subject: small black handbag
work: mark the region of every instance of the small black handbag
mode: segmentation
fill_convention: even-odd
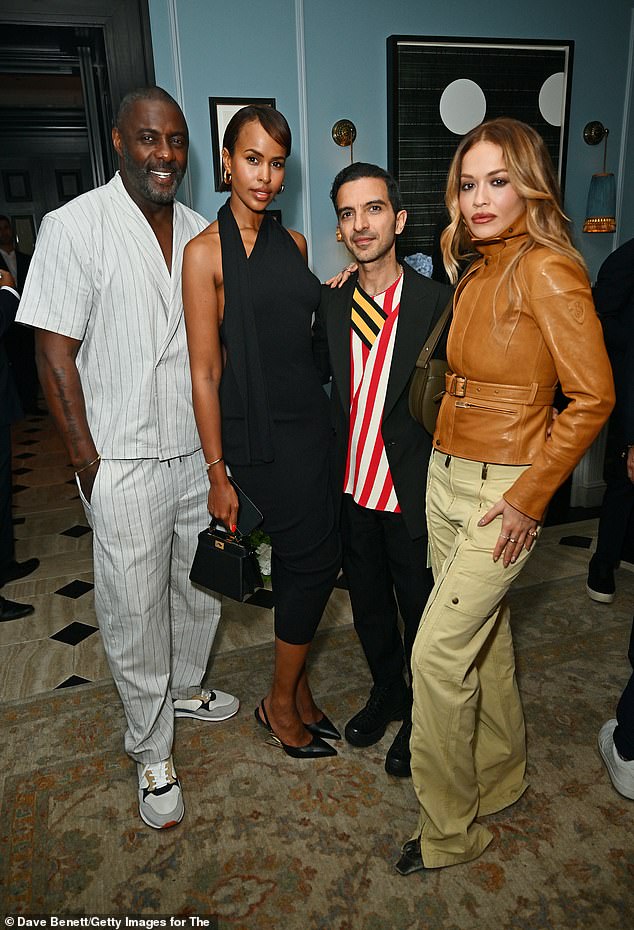
[[[199,534],[197,549],[191,569],[189,577],[193,583],[238,601],[243,601],[255,592],[256,588],[264,587],[256,552],[245,537],[230,534],[218,528],[213,520],[209,527]]]

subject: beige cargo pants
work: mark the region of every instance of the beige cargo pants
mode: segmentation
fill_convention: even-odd
[[[479,520],[515,481],[527,466],[487,465],[434,453],[430,465],[427,494],[427,513],[431,558],[435,584],[422,618],[412,655],[414,700],[411,745],[413,782],[420,805],[420,821],[414,836],[420,836],[423,864],[431,869],[476,859],[491,841],[493,835],[475,819],[512,805],[526,789],[525,773],[526,757],[524,720],[515,674],[514,652],[505,595],[530,555],[524,548],[516,563],[504,568],[501,557],[495,564],[491,555],[501,529],[501,516],[485,527],[477,526]]]

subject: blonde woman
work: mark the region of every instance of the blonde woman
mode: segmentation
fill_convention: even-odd
[[[427,518],[435,584],[420,625],[412,658],[414,697],[411,768],[420,808],[418,825],[395,867],[401,874],[457,864],[477,858],[493,837],[478,819],[513,804],[527,788],[524,720],[516,680],[506,592],[527,562],[552,494],[572,471],[605,422],[614,403],[612,376],[582,257],[572,245],[552,165],[541,137],[530,126],[504,117],[481,125],[462,138],[450,168],[445,199],[452,220],[441,239],[446,270],[455,283],[459,264],[466,256],[474,259],[457,286],[448,345],[449,372],[434,439],[428,479]],[[557,382],[570,402],[553,424],[552,403]]]

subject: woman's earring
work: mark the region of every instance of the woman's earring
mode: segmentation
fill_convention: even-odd
[[[282,184],[279,190],[279,193],[282,193],[285,189],[285,185],[283,184]]]
[[[232,176],[230,172],[225,168],[223,170],[223,182],[227,187],[231,185],[231,180]]]

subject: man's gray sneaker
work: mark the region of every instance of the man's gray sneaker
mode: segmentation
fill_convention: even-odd
[[[206,721],[216,722],[228,719],[237,713],[240,705],[238,698],[219,690],[212,690],[202,689],[198,694],[186,699],[177,699],[173,701],[175,717],[188,717]]]
[[[173,763],[171,755],[167,760],[146,764],[137,762],[137,767],[139,783],[139,809],[142,820],[148,825],[156,829],[168,828],[177,825],[184,817],[184,804],[179,781]]]

